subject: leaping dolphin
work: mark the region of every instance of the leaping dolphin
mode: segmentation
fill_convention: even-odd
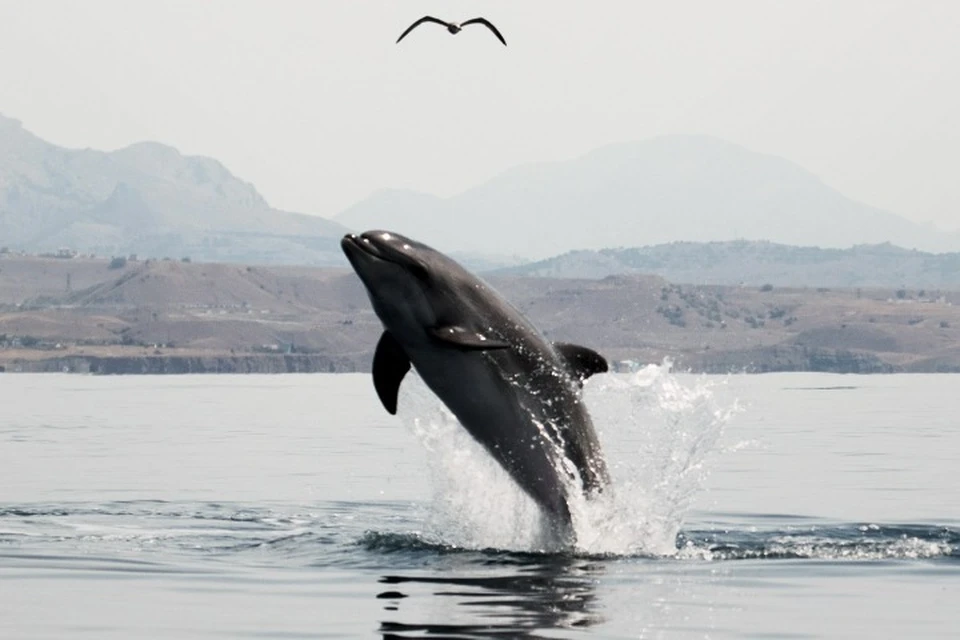
[[[468,20],[461,23],[449,22],[430,16],[424,16],[409,26],[399,37],[396,42],[398,43],[415,28],[421,24],[428,22],[435,23],[446,27],[449,33],[456,35],[462,30],[462,28],[471,24],[480,24],[486,26],[506,47],[506,41],[497,28],[490,22],[484,18],[479,17]]]
[[[373,357],[373,384],[382,403],[391,414],[396,414],[399,385],[411,365],[466,429],[489,452],[552,521],[573,535],[567,491],[572,479],[579,475],[580,488],[588,497],[600,492],[610,483],[607,469],[590,416],[581,398],[582,382],[592,374],[607,371],[607,361],[593,350],[577,345],[550,342],[516,309],[487,284],[441,252],[394,232],[378,230],[344,236],[340,245],[367,290],[372,306],[385,327]]]

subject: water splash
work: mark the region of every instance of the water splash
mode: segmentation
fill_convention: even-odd
[[[529,550],[543,548],[541,515],[538,507],[515,483],[485,449],[470,436],[453,415],[412,370],[402,386],[397,413],[427,450],[432,496],[426,508],[424,539],[433,544],[473,549],[490,548]]]
[[[585,396],[602,441],[618,443],[616,447],[605,447],[613,478],[613,491],[607,500],[593,504],[584,500],[577,501],[583,518],[577,523],[578,545],[588,553],[671,555],[677,552],[676,539],[684,518],[708,474],[707,462],[731,416],[739,410],[735,403],[721,404],[714,395],[714,384],[701,377],[685,383],[670,371],[670,362],[660,366],[651,365],[630,376],[604,376],[585,388]]]
[[[613,478],[613,488],[598,499],[586,500],[574,489],[570,505],[577,537],[577,551],[588,554],[640,555],[671,555],[677,553],[676,537],[691,501],[706,476],[705,462],[736,406],[722,407],[715,399],[710,384],[701,379],[688,386],[670,372],[668,362],[661,366],[652,365],[632,375],[605,374],[592,377],[585,386],[584,396],[597,429]],[[536,505],[459,423],[418,377],[412,376],[404,383],[398,414],[427,450],[433,495],[425,516],[425,539],[444,545],[473,549],[494,548],[521,551],[551,551],[553,545]]]

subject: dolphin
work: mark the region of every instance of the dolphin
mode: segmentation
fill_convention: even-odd
[[[588,498],[602,492],[610,481],[595,429],[580,394],[583,382],[590,375],[609,370],[606,360],[594,350],[573,344],[549,342],[526,317],[488,285],[452,259],[426,245],[390,231],[377,230],[347,235],[340,241],[342,249],[366,289],[375,312],[385,327],[373,356],[373,380],[377,395],[388,412],[396,414],[399,385],[411,365],[475,440],[479,442],[535,502],[550,521],[572,536],[568,491],[578,487]]]

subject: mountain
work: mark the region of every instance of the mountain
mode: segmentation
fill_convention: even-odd
[[[337,242],[348,229],[391,228],[426,242],[479,270],[508,267],[574,250],[606,250],[593,255],[561,256],[555,264],[531,266],[524,274],[544,269],[584,277],[598,274],[651,271],[689,282],[720,275],[682,269],[706,260],[693,245],[687,254],[670,249],[674,266],[663,272],[640,255],[618,252],[611,247],[644,246],[676,242],[713,242],[740,239],[835,248],[889,242],[926,251],[960,250],[960,234],[942,233],[881,210],[852,201],[793,163],[706,136],[670,136],[604,147],[572,161],[534,164],[512,169],[451,199],[403,190],[380,190],[331,220],[273,209],[250,183],[240,180],[215,159],[182,155],[175,148],[147,141],[112,152],[66,149],[47,142],[25,130],[19,121],[0,116],[0,246],[32,252],[52,252],[64,248],[103,255],[138,254],[142,257],[186,257],[202,261],[346,266]],[[755,277],[735,262],[752,258],[732,248],[723,281],[747,281]],[[772,284],[800,283],[792,276],[758,275]],[[846,277],[851,286],[868,275]],[[837,275],[825,266],[822,276]],[[797,249],[810,258],[810,249]]]
[[[640,248],[573,251],[553,258],[495,271],[497,275],[598,279],[613,275],[637,273],[659,275],[673,282],[707,285],[754,285],[837,287],[899,287],[960,289],[960,253],[936,254],[900,248],[890,244],[860,245],[845,249],[829,249],[791,246],[762,241],[737,241],[704,243],[679,242]]]
[[[350,229],[391,228],[444,249],[542,258],[572,250],[651,245],[679,241],[765,240],[782,243],[836,248],[887,242],[928,251],[960,250],[960,234],[948,234],[909,221],[897,215],[853,201],[801,167],[782,158],[756,153],[734,144],[707,136],[678,135],[607,146],[570,161],[532,164],[508,170],[484,184],[447,199],[397,189],[379,191],[333,218]]]
[[[24,129],[19,121],[0,116],[0,245],[36,252],[65,248],[108,255],[137,253],[146,257],[183,256],[204,260],[317,264],[344,264],[337,241],[345,228],[324,218],[272,209],[252,185],[237,178],[215,159],[182,155],[175,148],[152,142],[143,142],[112,152],[67,149],[48,143]]]

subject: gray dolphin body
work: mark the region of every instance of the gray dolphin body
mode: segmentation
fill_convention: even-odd
[[[583,491],[588,496],[600,492],[610,482],[592,422],[580,395],[584,378],[608,368],[601,355],[585,347],[548,341],[523,315],[485,283],[439,251],[390,231],[369,231],[358,236],[351,234],[342,238],[341,247],[366,288],[373,307],[385,328],[375,352],[373,364],[374,386],[387,411],[396,413],[399,384],[412,364],[426,384],[549,517],[569,531],[571,522],[567,491],[575,468]]]

